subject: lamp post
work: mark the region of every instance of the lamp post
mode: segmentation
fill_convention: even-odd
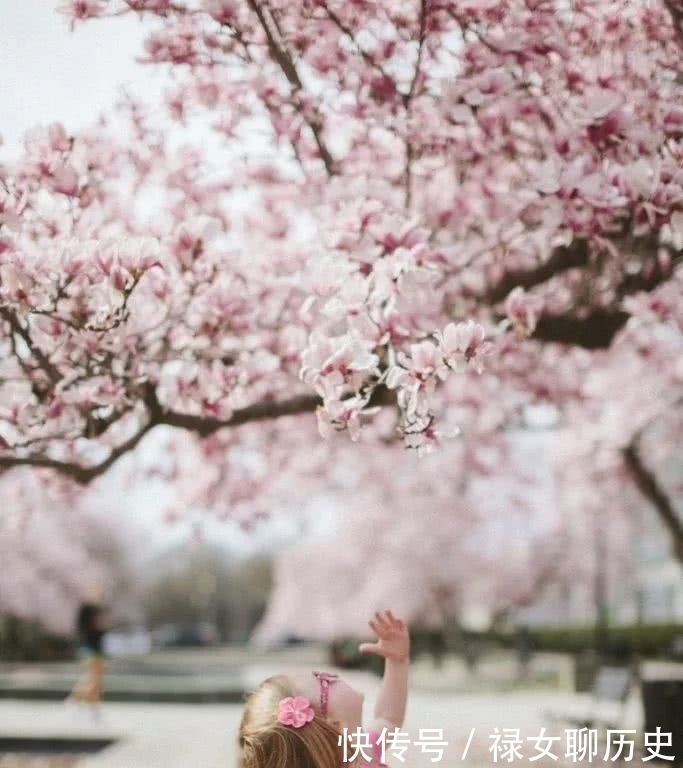
[[[595,562],[594,585],[595,618],[594,637],[596,651],[599,657],[603,657],[607,653],[609,630],[608,621],[607,576],[606,564],[607,560],[607,550],[605,536],[602,527],[598,521],[595,528]]]
[[[609,629],[607,564],[609,555],[607,537],[605,528],[606,524],[606,510],[596,510],[594,518],[595,522],[593,531],[594,537],[594,555],[595,559],[594,580],[594,601],[595,613],[594,642],[599,661],[607,654]],[[598,469],[595,474],[595,481],[600,484],[602,472]]]

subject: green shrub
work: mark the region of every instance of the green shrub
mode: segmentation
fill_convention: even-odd
[[[342,638],[330,644],[329,653],[330,662],[336,666],[347,669],[364,670],[379,675],[383,674],[384,664],[383,659],[375,654],[361,654],[358,650],[358,646],[360,641],[354,638]]]
[[[683,637],[683,624],[677,623],[647,624],[609,626],[605,633],[605,649],[609,656],[628,656],[634,654],[644,657],[654,657],[669,658],[674,656],[676,641]],[[561,627],[530,628],[534,651],[577,653],[595,649],[596,642],[595,627],[590,625],[570,625]],[[499,633],[494,636],[500,645],[509,648],[515,648],[516,638],[514,633]]]
[[[0,616],[0,658],[4,661],[59,661],[73,658],[74,649],[71,638],[60,636],[48,631],[38,622],[21,619],[16,616]]]
[[[683,624],[676,623],[610,626],[606,633],[606,655],[616,661],[626,660],[635,653],[640,657],[659,658],[676,658],[674,650],[683,640]],[[570,625],[562,627],[529,627],[530,640],[534,652],[552,652],[578,654],[595,649],[596,642],[595,627],[591,625]],[[492,631],[477,633],[460,630],[454,626],[445,628],[442,639],[444,652],[462,654],[466,644],[484,654],[498,648],[513,650],[517,649],[517,637],[514,630],[506,632]],[[367,655],[358,653],[359,638],[341,638],[330,645],[330,662],[343,668],[365,670],[382,675],[384,660],[373,654]],[[411,630],[411,655],[413,659],[423,655],[431,655],[434,651],[435,635],[433,631],[414,626]]]

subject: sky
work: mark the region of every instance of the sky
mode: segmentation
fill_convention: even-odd
[[[56,11],[57,3],[53,0],[0,0],[0,134],[3,138],[2,157],[13,157],[20,147],[24,132],[36,124],[62,121],[70,132],[92,124],[100,112],[115,102],[120,86],[126,86],[141,95],[156,95],[166,76],[158,70],[136,63],[144,37],[144,26],[134,14],[80,25],[71,33],[66,17]]]

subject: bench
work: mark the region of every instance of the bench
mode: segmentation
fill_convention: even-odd
[[[552,710],[545,713],[547,718],[552,721],[559,721],[573,725],[579,728],[593,728],[618,729],[623,722],[626,706],[633,683],[633,674],[631,669],[624,667],[604,666],[598,670],[590,693],[587,699],[579,696],[570,708],[563,710]]]

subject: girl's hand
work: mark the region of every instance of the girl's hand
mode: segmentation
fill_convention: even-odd
[[[360,653],[373,653],[382,656],[386,659],[402,663],[409,661],[410,645],[409,633],[403,621],[397,619],[389,610],[382,613],[377,612],[374,620],[367,622],[378,638],[376,643],[362,643],[359,647]]]

